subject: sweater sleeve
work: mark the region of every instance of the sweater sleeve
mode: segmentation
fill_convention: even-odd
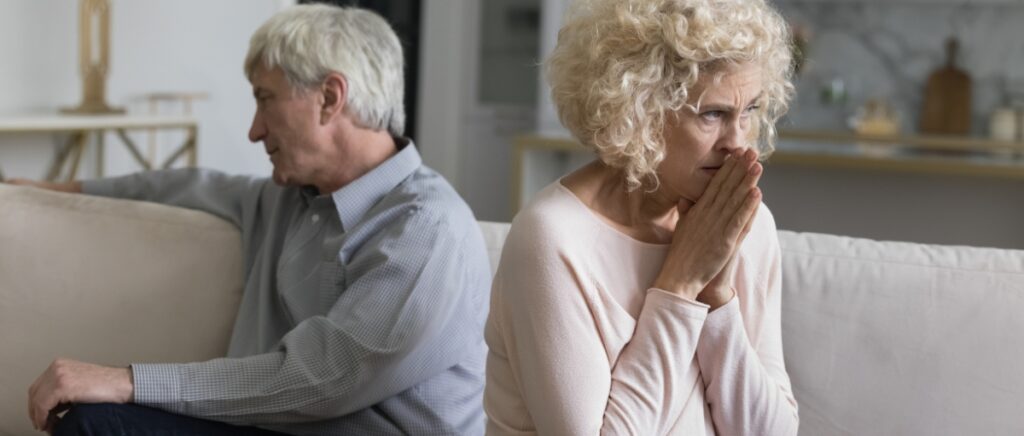
[[[706,400],[709,404],[715,428],[720,435],[762,434],[767,435],[796,435],[798,427],[798,409],[784,365],[781,332],[781,258],[776,231],[773,224],[762,226],[762,237],[758,243],[765,248],[758,253],[765,259],[757,258],[754,262],[764,262],[769,269],[752,281],[760,282],[760,288],[747,296],[757,303],[746,305],[764,313],[749,314],[751,319],[761,321],[750,328],[759,334],[756,343],[752,343],[747,333],[739,299],[735,297],[725,305],[709,313],[698,344],[697,358],[705,385]],[[770,214],[764,222],[771,222]]]
[[[494,284],[491,314],[486,335],[491,349],[488,361],[488,385],[484,404],[489,416],[489,433],[512,434],[533,433],[544,435],[663,434],[671,427],[685,405],[687,396],[678,393],[692,389],[697,381],[694,359],[698,339],[707,311],[707,306],[658,289],[648,290],[631,338],[615,359],[603,340],[595,312],[600,310],[593,280],[573,257],[560,248],[557,241],[586,240],[582,235],[561,238],[542,231],[535,235],[530,228],[518,230],[513,226]]]

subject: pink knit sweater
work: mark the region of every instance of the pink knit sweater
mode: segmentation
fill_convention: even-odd
[[[763,204],[742,247],[734,279],[736,298],[709,314],[708,306],[651,287],[669,247],[637,241],[607,225],[558,181],[544,189],[513,222],[494,281],[490,313],[485,335],[489,348],[484,406],[488,417],[488,435],[628,435],[796,435],[798,424],[797,407],[784,366],[780,327],[780,256],[774,220]]]

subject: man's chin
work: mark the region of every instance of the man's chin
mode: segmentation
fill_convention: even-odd
[[[272,180],[273,178],[274,183],[280,186],[290,186],[289,178],[281,174],[276,171],[274,171],[272,175]]]

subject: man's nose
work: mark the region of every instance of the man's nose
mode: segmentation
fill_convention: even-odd
[[[248,135],[251,142],[255,143],[263,140],[266,134],[266,129],[261,117],[257,114],[255,114]]]

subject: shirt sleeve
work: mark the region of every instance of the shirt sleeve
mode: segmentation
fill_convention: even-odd
[[[503,434],[577,435],[624,434],[655,435],[667,432],[685,405],[687,396],[679,394],[695,388],[697,368],[693,361],[698,339],[707,311],[707,306],[658,289],[648,289],[633,335],[614,361],[603,341],[595,313],[598,295],[593,294],[593,282],[569,253],[546,241],[568,240],[549,234],[517,234],[514,228],[508,239],[495,282],[487,336],[491,351],[488,361],[488,388],[495,392],[485,394],[489,428]],[[571,235],[572,240],[587,240],[584,235]],[[519,395],[525,411],[517,404]]]
[[[773,222],[770,228],[764,229],[767,258],[754,260],[769,265],[767,273],[758,278],[762,285],[758,295],[751,295],[760,302],[748,306],[762,309],[764,313],[758,314],[750,319],[759,319],[760,323],[750,327],[757,331],[759,336],[756,344],[752,343],[746,331],[739,301],[736,297],[708,315],[698,346],[697,358],[705,385],[705,391],[716,430],[722,435],[764,434],[773,435],[796,435],[798,428],[798,409],[784,365],[781,328],[781,255]]]
[[[347,286],[337,283],[339,297],[326,315],[307,318],[284,336],[275,351],[243,358],[227,358],[189,364],[134,364],[135,402],[186,415],[251,425],[308,422],[337,417],[367,408],[414,386],[464,361],[470,352],[483,354],[481,306],[485,305],[489,270],[483,248],[470,244],[478,239],[465,237],[465,230],[457,232],[443,218],[421,213],[411,213],[377,233],[347,262]]]
[[[240,228],[245,228],[251,221],[256,212],[259,198],[267,179],[248,176],[230,176],[217,171],[189,168],[142,172],[120,177],[84,181],[82,185],[84,194],[153,202],[204,211],[230,221]]]

